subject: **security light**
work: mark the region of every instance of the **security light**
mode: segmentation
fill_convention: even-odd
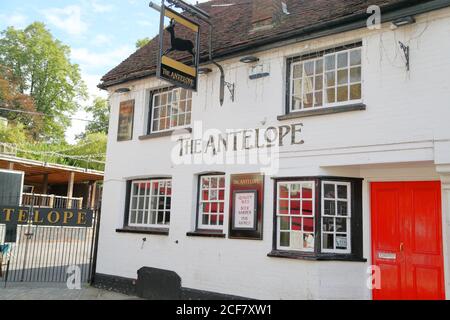
[[[412,16],[407,16],[405,17],[399,18],[393,21],[392,24],[397,27],[403,26],[405,25],[414,24],[416,21],[414,17]]]
[[[119,88],[115,90],[115,93],[127,93],[131,91],[129,88],[125,88],[126,87],[122,88]]]
[[[207,74],[212,72],[212,69],[205,67],[201,67],[203,68],[199,68],[198,71],[199,74]]]
[[[258,58],[254,56],[247,56],[242,58],[241,57],[240,62],[245,63],[254,63],[259,61],[259,58]]]

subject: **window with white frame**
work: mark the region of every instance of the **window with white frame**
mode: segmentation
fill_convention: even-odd
[[[128,225],[132,227],[168,227],[170,223],[171,205],[172,187],[170,179],[153,179],[149,180],[131,181],[130,200],[128,218]]]
[[[198,229],[215,230],[219,230],[223,229],[224,219],[225,191],[225,175],[204,175],[200,177],[198,212],[197,218],[198,222]]]
[[[303,182],[283,182],[278,183],[277,215],[278,237],[278,249],[291,250],[309,252],[314,252],[315,237],[314,182],[305,181]]]
[[[360,102],[362,99],[362,64],[361,49],[360,45],[353,45],[350,49],[346,48],[342,49],[331,50],[302,57],[290,59],[288,64],[290,77],[289,82],[289,112],[295,112],[330,107]]]
[[[322,252],[345,253],[350,253],[351,246],[350,241],[351,223],[351,187],[350,183],[324,181],[322,184],[322,239]]]
[[[320,259],[332,259],[356,261],[363,261],[362,212],[362,179],[356,178],[316,177],[300,177],[302,178],[276,179],[276,199],[274,237],[273,255],[278,256],[300,258],[304,256]]]
[[[192,91],[180,88],[174,88],[172,89],[164,89],[155,91],[151,93],[150,121],[149,124],[149,133],[154,133],[168,131],[178,128],[184,128],[191,125],[192,99]]]

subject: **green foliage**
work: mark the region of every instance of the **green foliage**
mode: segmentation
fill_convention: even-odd
[[[0,125],[0,142],[5,143],[13,144],[17,144],[22,143],[27,140],[26,134],[23,125],[19,124],[17,125],[12,125],[4,126]]]
[[[74,114],[79,107],[78,101],[85,99],[87,95],[86,86],[82,80],[79,65],[70,63],[70,48],[54,38],[42,23],[36,22],[21,30],[10,27],[1,33],[0,42],[0,64],[9,69],[17,83],[17,90],[22,94],[27,94],[33,98],[36,110],[50,116],[42,117],[43,127],[39,135],[33,138],[41,140],[63,141],[66,128],[70,125],[70,115]]]
[[[93,115],[93,122],[90,122],[86,127],[86,131],[84,135],[94,133],[103,133],[107,134],[108,132],[109,116],[110,112],[110,108],[107,100],[97,97],[91,106],[85,107],[85,111]]]
[[[137,40],[135,46],[136,44],[136,49],[139,49],[143,47],[148,44],[151,40],[151,39],[147,37],[142,39]]]

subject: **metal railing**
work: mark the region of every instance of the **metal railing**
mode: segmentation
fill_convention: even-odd
[[[54,208],[81,209],[83,205],[83,198],[77,198],[73,197],[71,198],[62,196],[50,195],[23,193],[22,198],[22,206],[30,206],[41,207]]]
[[[16,146],[12,144],[4,143],[0,143],[0,154],[3,154],[11,156],[16,156],[17,154],[17,146]]]

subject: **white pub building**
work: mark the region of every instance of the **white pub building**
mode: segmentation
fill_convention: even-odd
[[[178,88],[156,77],[159,43],[157,37],[103,77],[100,87],[109,91],[111,111],[96,277],[96,285],[152,298],[189,299],[219,298],[290,299],[446,299],[450,295],[450,1],[354,0],[303,1],[291,0],[214,0],[197,5],[211,16],[213,63],[208,56],[208,26],[192,17],[200,25],[201,53],[197,92]],[[220,69],[217,64],[223,67],[225,83],[221,102]],[[184,53],[174,53],[178,60],[191,59]]]

